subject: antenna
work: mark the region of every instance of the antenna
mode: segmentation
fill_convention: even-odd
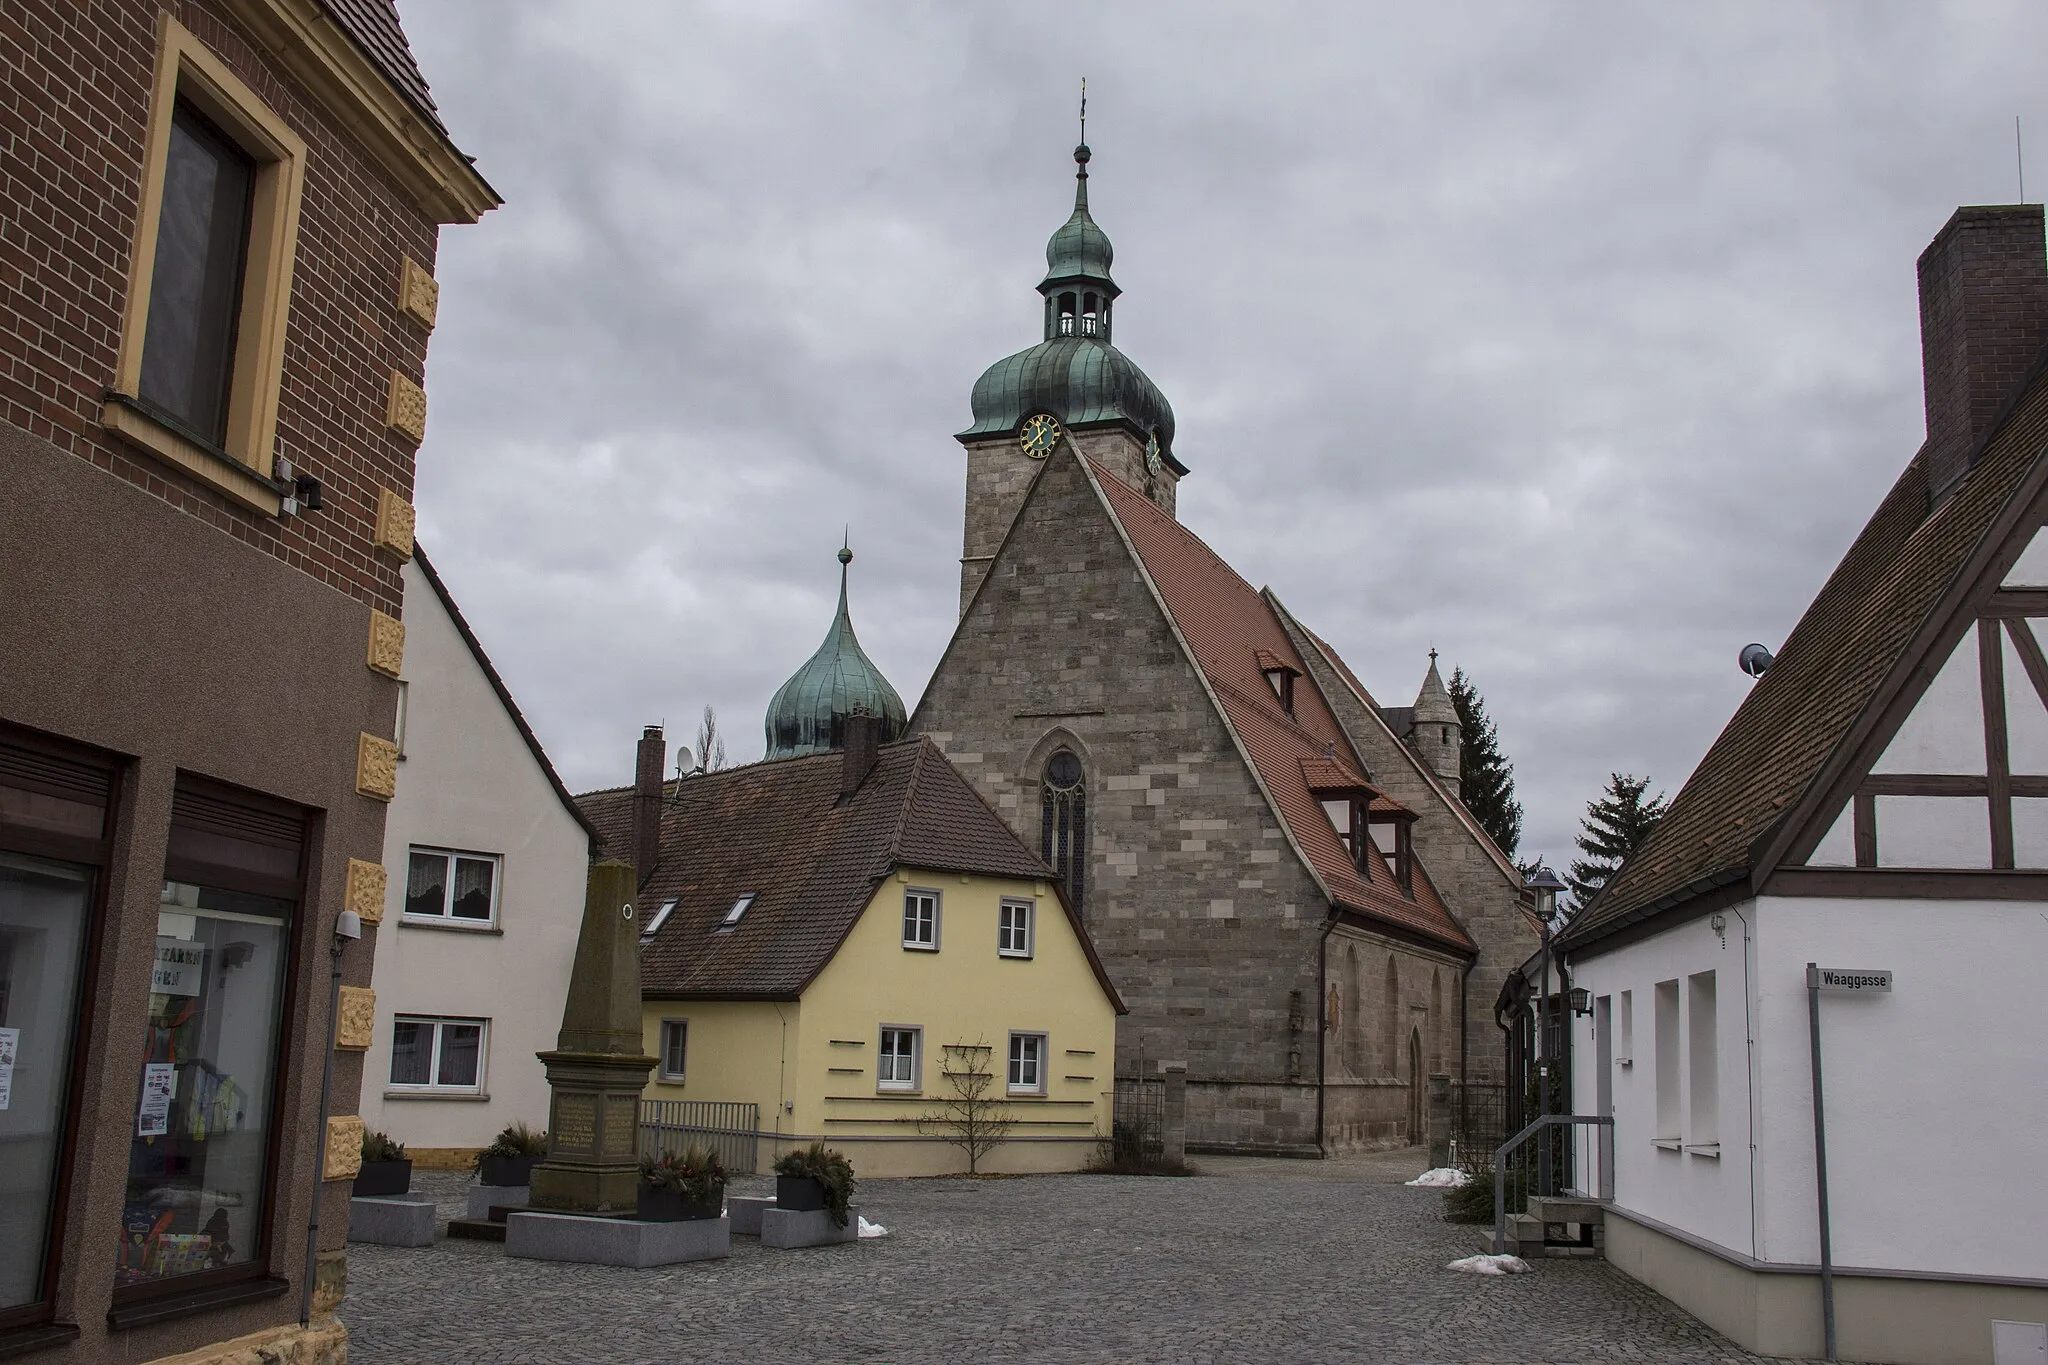
[[[2024,204],[2026,199],[2024,188],[2024,167],[2023,146],[2021,138],[2021,123],[2020,116],[2015,115],[2015,142],[2019,187],[2019,202]]]
[[[1086,145],[1086,79],[1084,75],[1081,80],[1080,121],[1080,143]]]

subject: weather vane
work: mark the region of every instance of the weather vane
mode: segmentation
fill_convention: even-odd
[[[1080,143],[1086,146],[1086,79],[1084,75],[1081,80],[1080,121]]]

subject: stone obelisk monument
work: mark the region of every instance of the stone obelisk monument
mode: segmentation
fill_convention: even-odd
[[[640,1097],[656,1058],[644,1054],[638,940],[642,922],[635,905],[636,875],[631,865],[600,861],[590,869],[584,913],[557,1048],[540,1054],[551,1090],[548,1156],[531,1174],[531,1208],[590,1214],[630,1215],[636,1210],[638,1173],[637,1133]]]

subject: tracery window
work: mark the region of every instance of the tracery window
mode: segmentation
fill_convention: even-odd
[[[1079,757],[1063,748],[1050,756],[1043,771],[1041,816],[1041,854],[1054,869],[1071,903],[1077,911],[1084,907],[1087,852],[1085,771]]]

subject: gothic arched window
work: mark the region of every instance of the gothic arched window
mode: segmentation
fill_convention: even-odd
[[[1046,762],[1042,783],[1041,855],[1054,869],[1070,901],[1078,912],[1084,905],[1087,852],[1085,771],[1079,757],[1063,748],[1054,753]]]

